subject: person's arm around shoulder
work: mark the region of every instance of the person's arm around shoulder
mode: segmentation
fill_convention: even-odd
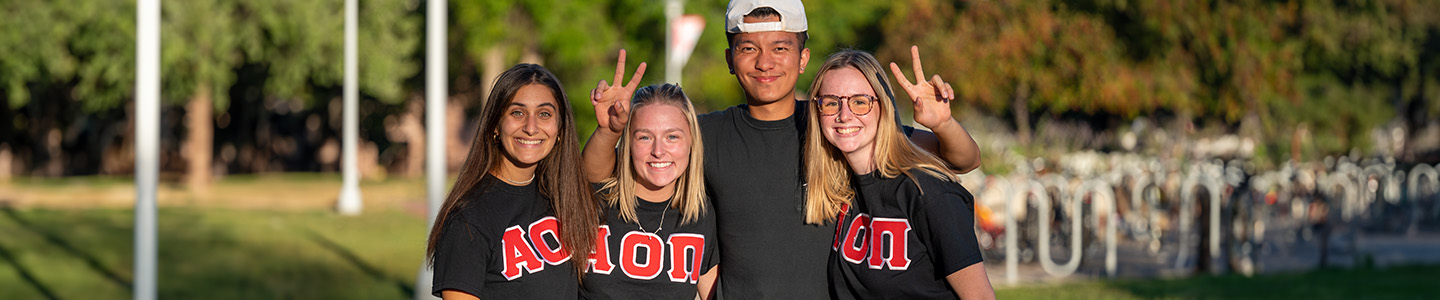
[[[612,176],[615,168],[616,155],[615,148],[628,124],[630,98],[634,93],[646,69],[646,63],[640,63],[629,83],[621,86],[625,66],[625,51],[621,49],[618,57],[613,85],[603,80],[599,81],[596,88],[591,91],[590,97],[599,125],[582,150],[582,169],[587,180],[591,182],[600,182]]]
[[[934,75],[930,81],[924,81],[923,70],[917,47],[912,46],[913,69],[916,81],[913,85],[896,63],[891,62],[890,66],[899,84],[911,99],[915,110],[914,120],[934,132],[917,130],[910,137],[913,142],[928,151],[935,153],[948,163],[952,169],[961,173],[967,173],[979,167],[981,160],[978,145],[968,131],[951,116],[950,102],[955,98],[954,88],[949,84],[943,81],[939,75]]]

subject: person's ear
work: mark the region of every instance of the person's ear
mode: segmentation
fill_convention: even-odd
[[[803,74],[810,58],[810,52],[808,48],[804,48],[801,52],[800,57],[800,63],[799,65],[800,69],[800,73]]]
[[[735,74],[735,68],[733,60],[733,52],[731,48],[726,48],[724,51],[725,55],[724,56],[726,60],[727,66],[731,75]]]

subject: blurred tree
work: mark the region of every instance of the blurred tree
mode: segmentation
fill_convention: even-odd
[[[343,75],[343,61],[337,58],[343,53],[343,0],[305,1],[264,0],[260,1],[246,1],[236,14],[247,16],[247,21],[257,27],[249,30],[259,30],[250,45],[256,49],[246,49],[252,63],[263,64],[266,68],[265,93],[270,96],[301,101],[308,106],[319,100],[313,93],[314,88],[339,87]],[[420,23],[412,0],[370,0],[360,2],[358,46],[360,61],[360,86],[364,94],[386,103],[396,104],[404,99],[404,81],[418,72],[418,66],[412,56],[418,48]]]
[[[319,97],[311,92],[316,88],[331,88],[339,85],[343,69],[343,0],[301,1],[264,0],[258,1],[203,0],[168,3],[163,6],[164,14],[162,57],[165,91],[169,95],[190,95],[186,104],[187,135],[185,149],[188,166],[186,179],[188,186],[203,190],[209,179],[213,143],[214,113],[227,107],[229,90],[241,65],[252,64],[265,67],[263,97],[272,97],[284,102],[297,101],[304,106],[314,105]],[[388,103],[398,103],[403,97],[404,81],[414,75],[418,69],[412,57],[418,45],[418,22],[414,15],[414,3],[404,0],[379,0],[362,2],[359,24],[360,87],[363,94]]]
[[[252,23],[243,21],[239,1],[225,0],[171,1],[162,6],[161,44],[161,74],[164,98],[171,102],[185,99],[186,122],[186,135],[182,152],[187,163],[185,184],[192,190],[205,192],[210,182],[215,102],[222,108],[228,101],[227,92],[235,80],[234,69],[244,62],[247,56],[255,57],[260,50],[258,40],[258,28]]]
[[[134,37],[134,6],[132,2],[121,1],[101,2],[76,0],[43,1],[6,1],[0,5],[0,28],[6,28],[7,34],[0,36],[0,52],[7,53],[0,57],[0,75],[8,105],[18,108],[31,100],[30,85],[73,85],[75,98],[85,100],[82,106],[89,111],[105,110],[118,106],[131,91],[133,85]],[[122,14],[116,11],[133,13]]]
[[[882,60],[904,62],[909,60],[909,44],[919,45],[931,72],[939,74],[955,85],[960,100],[999,112],[1010,111],[1022,143],[1027,143],[1031,133],[1031,114],[1036,111],[1056,113],[1074,111],[1120,115],[1129,118],[1162,108],[1187,109],[1195,105],[1191,96],[1198,87],[1187,77],[1188,65],[1175,64],[1160,57],[1131,57],[1126,55],[1123,40],[1117,39],[1113,30],[1100,16],[1072,10],[1057,1],[994,1],[936,2],[915,0],[895,7],[885,19],[886,42],[879,55]]]
[[[88,162],[105,161],[100,155],[124,127],[119,114],[105,113],[120,106],[129,95],[133,86],[134,34],[134,3],[126,1],[102,1],[61,0],[44,2],[26,1],[3,1],[0,5],[0,28],[5,28],[6,33],[0,37],[0,96],[5,107],[0,112],[0,146],[0,152],[14,151],[20,171],[44,165],[41,173],[54,176],[65,174],[67,160],[73,158]],[[66,148],[87,151],[68,156],[60,150]]]
[[[613,73],[614,54],[622,47],[618,25],[608,18],[612,15],[630,16],[629,21],[644,21],[652,18],[647,12],[651,6],[658,13],[662,3],[650,2],[647,7],[638,2],[626,6],[617,1],[530,0],[511,1],[454,1],[453,31],[460,35],[458,46],[463,47],[463,65],[480,65],[479,77],[480,90],[463,92],[468,100],[464,107],[478,107],[489,92],[490,86],[498,75],[518,62],[536,63],[543,65],[557,76],[565,86],[566,93],[574,106],[582,141],[595,126],[592,109],[588,103],[588,93],[607,68]],[[647,58],[656,44],[631,46],[632,67]],[[629,11],[637,7],[642,11]],[[660,61],[658,57],[649,61]]]
[[[1278,129],[1275,115],[1294,112],[1293,107],[1303,104],[1296,78],[1302,75],[1304,65],[1299,56],[1305,44],[1297,37],[1299,17],[1295,2],[1238,0],[1133,2],[1113,0],[1072,1],[1078,8],[1104,15],[1124,38],[1128,45],[1135,45],[1132,56],[1149,56],[1170,65],[1185,66],[1180,79],[1199,86],[1189,91],[1193,104],[1178,110],[1182,123],[1196,119],[1218,120],[1223,132],[1235,128],[1241,136],[1260,142],[1259,150],[1274,149],[1266,144],[1281,144],[1283,134]],[[1261,165],[1271,166],[1275,157],[1260,156]]]
[[[1337,136],[1323,133],[1333,132],[1351,142],[1317,149],[1326,152],[1343,152],[1352,147],[1363,147],[1370,140],[1365,138],[1370,129],[1398,116],[1408,133],[1406,140],[1414,141],[1440,105],[1436,105],[1436,84],[1440,82],[1440,13],[1440,2],[1420,0],[1391,0],[1371,1],[1345,0],[1341,1],[1300,1],[1295,9],[1299,11],[1299,29],[1306,46],[1302,56],[1307,74],[1301,85],[1307,100],[1331,109],[1306,109],[1304,114],[1279,114],[1289,122],[1313,124],[1323,134],[1315,136],[1321,139]],[[1413,143],[1406,143],[1398,154],[1407,160],[1414,159]]]

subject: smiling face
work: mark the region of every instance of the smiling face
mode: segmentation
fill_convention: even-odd
[[[659,104],[640,107],[634,112],[635,116],[630,125],[631,159],[639,188],[637,192],[663,197],[673,194],[676,180],[682,176],[688,168],[692,135],[684,111],[673,105]]]
[[[826,72],[817,94],[822,97],[831,96],[846,97],[842,102],[836,114],[828,116],[819,116],[820,123],[825,139],[844,154],[858,174],[869,173],[865,168],[873,158],[873,147],[881,114],[880,103],[871,103],[870,111],[862,115],[857,115],[851,110],[856,110],[853,104],[856,100],[850,97],[856,95],[866,95],[873,99],[878,99],[868,80],[859,70],[852,67],[845,67]]]
[[[531,169],[542,159],[549,155],[554,147],[556,138],[559,132],[560,120],[556,98],[549,88],[539,84],[530,84],[519,89],[499,120],[497,136],[505,154],[507,166],[522,169]]]
[[[778,31],[739,33],[735,35],[733,46],[727,52],[732,71],[750,99],[758,104],[767,104],[783,100],[794,101],[796,83],[809,58],[808,49],[803,49],[797,33]],[[778,22],[779,16],[757,17],[747,17],[743,21],[747,23]]]

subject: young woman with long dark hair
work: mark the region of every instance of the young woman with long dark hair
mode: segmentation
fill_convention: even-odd
[[[575,299],[587,265],[587,257],[593,249],[599,207],[590,187],[576,168],[580,165],[579,146],[571,106],[558,79],[542,66],[520,63],[500,75],[482,109],[479,127],[467,158],[431,229],[426,255],[434,268],[433,294],[448,299]]]

